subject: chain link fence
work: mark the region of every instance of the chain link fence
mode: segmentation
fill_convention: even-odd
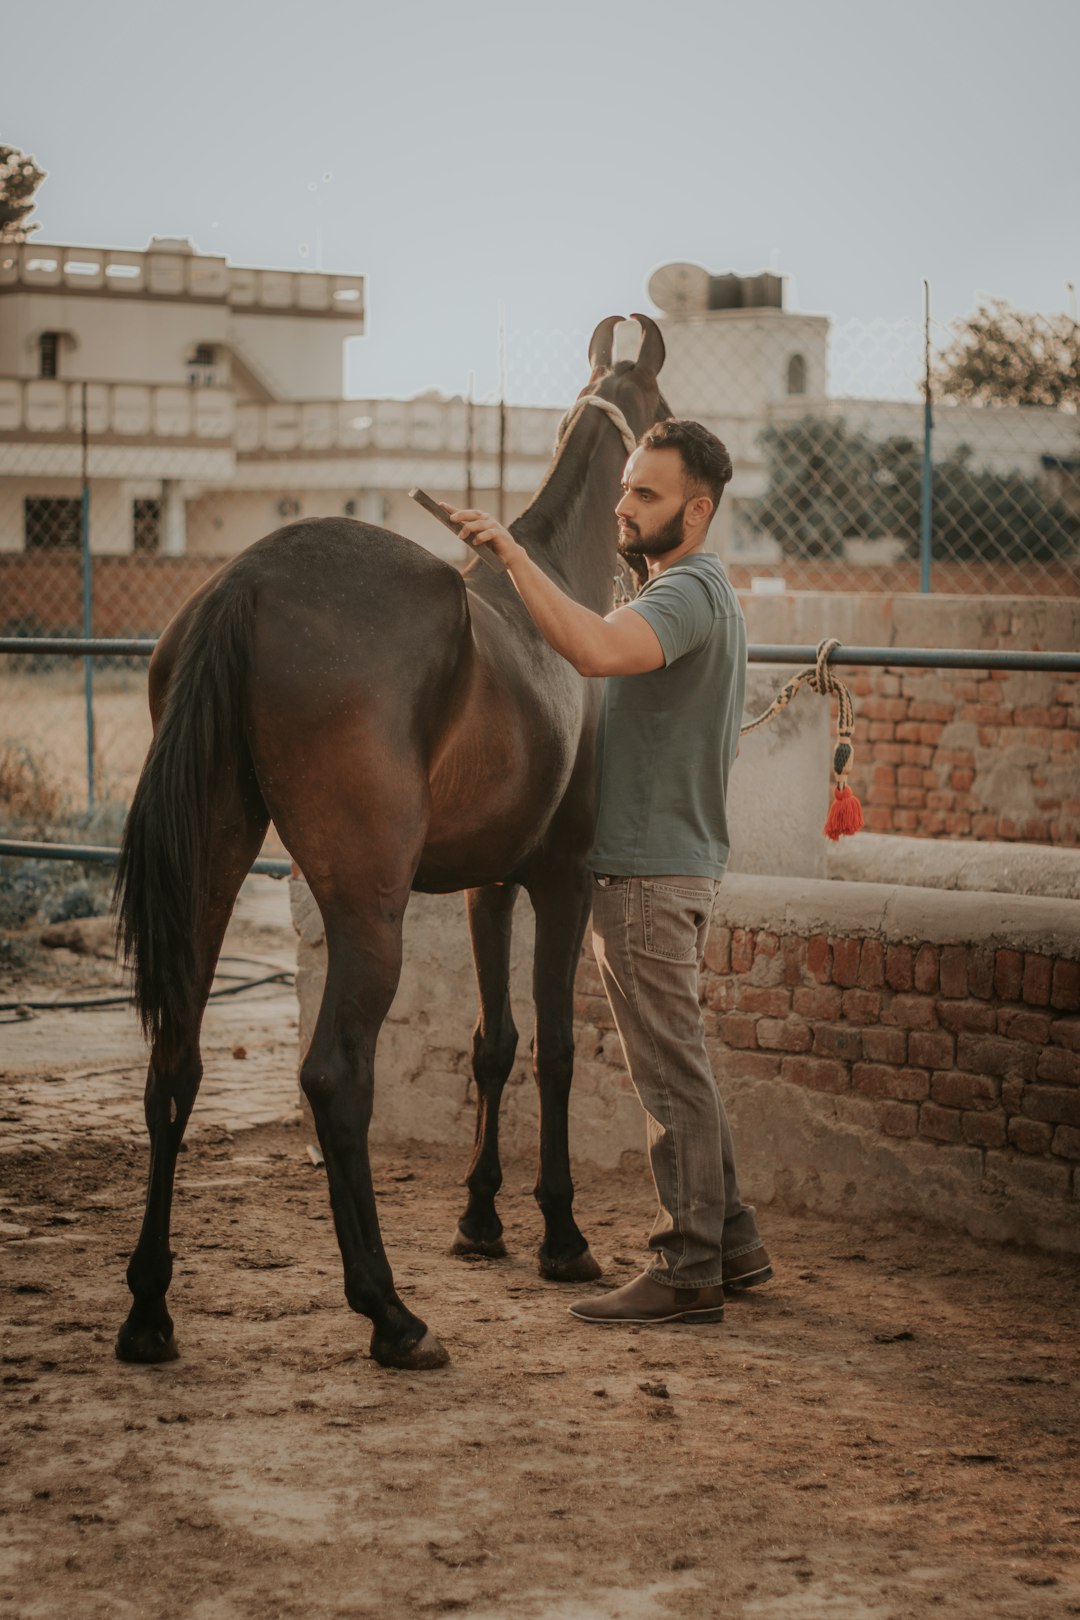
[[[209,371],[196,369],[185,388],[0,378],[0,635],[152,636],[216,567],[262,535],[297,518],[344,514],[398,529],[460,563],[459,547],[407,499],[414,482],[443,498],[489,506],[510,520],[523,509],[547,466],[559,419],[586,379],[588,333],[507,332],[504,398],[431,395],[412,400],[243,403]],[[1080,596],[1080,426],[1075,391],[1046,404],[994,404],[944,397],[941,384],[954,331],[930,327],[931,401],[924,397],[927,333],[921,322],[851,321],[754,307],[669,315],[663,323],[668,356],[661,383],[673,412],[702,419],[726,440],[737,470],[713,531],[736,587],[752,591],[935,592],[974,595]],[[144,660],[93,660],[93,805],[88,805],[88,674],[82,660],[0,655],[0,824],[31,830],[53,820],[61,803],[81,814],[128,801],[148,740]],[[638,329],[630,324],[616,335],[616,357],[632,358]],[[1060,341],[1060,325],[1047,321],[1046,345]]]
[[[1079,595],[1080,582],[1080,377],[1070,397],[1054,405],[993,403],[944,396],[945,357],[957,342],[951,327],[930,325],[930,411],[924,382],[928,330],[918,321],[853,320],[839,323],[774,309],[748,309],[665,321],[668,355],[661,383],[673,412],[702,420],[724,440],[733,456],[735,476],[713,535],[738,588],[863,592],[931,591],[967,595]],[[568,401],[579,387],[586,338],[533,333],[509,340],[508,397],[533,403]],[[1048,350],[1060,341],[1060,327],[1050,317],[1042,324]]]

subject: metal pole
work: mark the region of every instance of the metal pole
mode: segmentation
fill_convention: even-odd
[[[74,861],[90,864],[117,865],[120,853],[119,847],[71,844],[67,845],[0,838],[0,857],[21,859]],[[289,859],[258,857],[250,868],[251,873],[279,879],[291,877],[293,862]]]
[[[841,646],[829,654],[829,666],[868,666],[995,670],[1080,674],[1080,652],[934,648]],[[10,654],[79,656],[91,650],[99,656],[150,656],[157,643],[152,639],[96,639],[33,637],[0,637],[0,655]],[[812,645],[766,644],[751,643],[748,648],[749,663],[814,664],[817,649]]]
[[[82,608],[83,638],[89,640],[93,633],[92,588],[92,573],[90,549],[90,495],[88,471],[88,429],[87,382],[81,384],[81,445],[82,479],[81,502]],[[84,659],[84,681],[87,775],[87,794],[88,810],[95,809],[95,776],[94,759],[95,749],[93,695],[93,655],[86,655]]]
[[[920,592],[929,594],[932,589],[931,574],[933,485],[932,444],[931,337],[930,332],[930,283],[924,278],[924,338],[925,360],[924,395],[924,419],[920,527]]]
[[[506,398],[506,350],[505,327],[505,305],[500,301],[499,308],[499,429],[498,452],[498,496],[497,515],[500,523],[505,522],[505,474],[507,423]]]
[[[465,507],[470,510],[474,504],[474,464],[475,442],[475,374],[470,370],[466,403],[465,469]]]

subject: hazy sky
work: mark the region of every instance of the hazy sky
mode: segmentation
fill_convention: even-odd
[[[512,345],[530,331],[589,329],[603,315],[646,307],[645,281],[658,264],[687,258],[715,271],[785,270],[795,306],[836,316],[918,316],[924,274],[942,320],[970,309],[981,291],[1041,310],[1066,308],[1065,281],[1080,280],[1080,202],[1076,75],[1080,54],[1080,4],[1068,0],[710,0],[455,0],[350,0],[181,0],[49,0],[3,6],[7,52],[0,140],[28,149],[49,172],[37,210],[45,241],[142,247],[151,234],[182,235],[239,263],[300,267],[321,266],[368,276],[370,336],[352,346],[347,378],[351,394],[409,394],[431,383],[458,392],[475,369],[481,394],[495,382],[497,307],[504,300]]]

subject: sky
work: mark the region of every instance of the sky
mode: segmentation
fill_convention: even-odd
[[[646,281],[659,264],[689,260],[715,273],[773,268],[787,274],[789,304],[839,320],[919,318],[925,276],[940,323],[966,313],[987,293],[1032,310],[1067,309],[1066,282],[1080,280],[1080,209],[1075,76],[1080,53],[1080,4],[1062,0],[680,0],[383,0],[183,0],[53,0],[37,5],[4,3],[7,48],[0,140],[29,151],[50,174],[38,196],[41,241],[140,248],[153,234],[182,236],[237,263],[361,273],[368,277],[368,335],[348,345],[347,393],[406,396],[430,386],[460,394],[474,372],[479,398],[496,387],[500,303],[512,360],[545,351],[536,333],[586,333],[605,315],[649,308]]]

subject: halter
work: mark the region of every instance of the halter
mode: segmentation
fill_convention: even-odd
[[[596,395],[583,395],[564,413],[557,427],[555,449],[556,456],[560,453],[566,436],[586,406],[593,406],[603,411],[619,432],[628,455],[636,448],[638,440],[621,410],[611,401]]]

